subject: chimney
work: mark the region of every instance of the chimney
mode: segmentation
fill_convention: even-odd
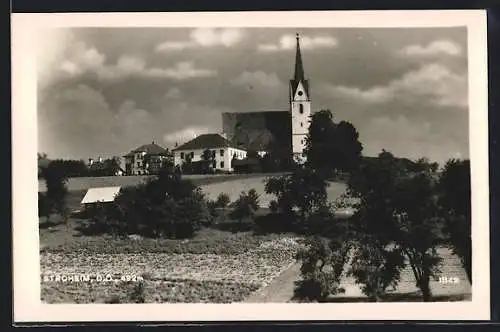
[[[92,166],[94,162],[95,161],[91,158],[89,158],[88,163],[89,166]]]
[[[102,162],[102,158],[100,155],[98,158],[98,162],[101,163]]]

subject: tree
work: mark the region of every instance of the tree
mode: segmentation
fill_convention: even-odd
[[[159,172],[158,176],[136,186],[123,188],[115,199],[113,206],[107,213],[106,221],[118,233],[125,234],[136,233],[148,236],[158,237],[179,238],[191,237],[201,226],[211,224],[212,218],[206,200],[202,192],[191,181],[182,179],[180,174],[174,172],[173,168],[166,165]]]
[[[42,200],[43,212],[41,213],[49,215],[52,213],[57,213],[65,219],[66,219],[68,214],[66,201],[68,193],[66,186],[67,179],[62,169],[57,165],[51,164],[42,170],[42,176],[45,181],[47,189],[46,194],[41,196],[39,194],[39,208],[40,206],[40,200]]]
[[[404,266],[404,257],[399,251],[397,247],[390,247],[385,244],[379,242],[375,239],[364,238],[362,242],[357,242],[353,247],[353,255],[350,269],[348,273],[353,276],[358,284],[362,284],[362,292],[372,301],[376,302],[381,300],[386,293],[387,288],[391,286],[395,287],[400,279],[400,274],[401,270]]]
[[[368,247],[377,244],[379,249],[394,246],[392,252],[394,261],[398,261],[397,254],[406,256],[416,279],[417,287],[421,290],[424,301],[430,301],[432,296],[429,286],[430,278],[437,276],[440,259],[436,251],[441,239],[439,234],[438,211],[435,196],[435,184],[429,171],[410,173],[390,154],[381,155],[379,162],[365,165],[350,178],[348,185],[349,194],[361,200],[356,206],[356,212],[353,217],[352,224],[358,236],[365,239],[358,242],[361,247],[365,242]]]
[[[242,192],[239,197],[234,203],[234,210],[230,213],[231,218],[239,220],[240,222],[246,219],[254,219],[255,214],[259,207],[259,196],[254,188],[247,192],[249,193]]]
[[[57,169],[56,173],[60,174],[63,178],[77,177],[86,176],[88,173],[88,169],[86,163],[82,160],[69,160],[58,159],[50,161],[50,166],[53,170]]]
[[[276,201],[280,212],[291,217],[294,217],[294,210],[298,210],[299,214],[299,224],[306,228],[306,222],[309,216],[317,210],[326,204],[327,195],[326,190],[328,184],[320,173],[310,168],[300,168],[289,174],[278,177],[272,177],[265,183],[265,190],[267,194],[272,194],[276,196]]]
[[[340,285],[341,278],[343,274],[346,263],[348,262],[350,243],[336,240],[327,240],[317,236],[307,239],[305,248],[299,251],[296,257],[302,264],[300,270],[302,278],[297,282],[294,291],[294,298],[300,300],[325,302],[328,296],[346,292]]]
[[[228,194],[224,193],[220,193],[217,198],[216,202],[215,203],[216,207],[221,208],[226,208],[227,206],[230,202],[230,198]]]
[[[348,172],[357,168],[360,163],[362,149],[362,145],[359,141],[359,134],[356,129],[351,123],[344,121],[340,121],[336,127],[335,134],[337,153],[336,157],[337,159],[337,170]]]
[[[312,115],[308,135],[306,139],[306,146],[305,153],[307,157],[307,165],[315,169],[328,177],[332,176],[334,171],[341,171],[348,172],[357,168],[360,162],[362,146],[359,140],[359,135],[353,125],[348,122],[342,121],[337,124],[333,121],[333,116],[330,110],[322,110]]]
[[[471,193],[470,162],[467,160],[450,159],[445,165],[439,180],[439,204],[441,208],[442,215],[445,221],[445,229],[449,237],[451,246],[454,252],[460,259],[470,282],[472,282],[472,252],[471,229]]]

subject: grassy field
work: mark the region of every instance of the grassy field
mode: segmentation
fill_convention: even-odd
[[[66,184],[69,191],[80,191],[95,187],[122,186],[120,187],[134,186],[147,180],[151,176],[109,176],[105,177],[85,177],[69,178]],[[263,174],[222,174],[218,175],[183,175],[183,178],[192,180],[196,185],[201,185],[238,179],[258,178],[263,177]],[[43,180],[39,179],[38,184],[38,192],[46,192],[46,186]],[[264,176],[271,176],[276,174],[267,174]]]

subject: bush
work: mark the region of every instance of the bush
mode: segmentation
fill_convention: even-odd
[[[38,213],[39,217],[48,217],[50,214],[52,210],[51,201],[47,198],[46,194],[38,192]]]
[[[256,230],[260,233],[282,233],[289,232],[293,231],[292,225],[290,221],[289,217],[281,213],[277,213],[271,212],[271,213],[261,216],[255,218],[254,222],[257,228]]]
[[[346,292],[341,286],[340,281],[346,264],[348,260],[348,255],[350,246],[349,242],[330,240],[332,241],[325,240],[318,237],[314,237],[307,240],[305,249],[299,251],[297,255],[297,260],[301,261],[301,272],[302,280],[297,282],[294,292],[294,298],[303,301],[309,301],[325,302],[328,296]]]
[[[362,292],[372,301],[380,301],[386,293],[386,289],[390,286],[395,287],[400,279],[400,271],[405,266],[404,261],[404,257],[400,251],[395,248],[390,249],[374,241],[365,240],[363,244],[355,249],[349,273],[354,276],[357,283],[362,285]]]
[[[89,218],[89,224],[84,230],[87,234],[92,235],[107,233],[115,235],[121,235],[128,232],[126,230],[126,226],[121,222],[115,218],[113,218],[114,208],[111,203],[106,203],[96,202],[98,203],[87,204],[83,212],[85,216]]]
[[[132,187],[122,188],[119,194],[115,199],[114,204],[110,204],[105,210],[98,208],[92,211],[91,222],[98,229],[121,234],[139,234],[145,236],[176,238],[192,237],[200,227],[210,225],[214,219],[208,203],[200,189],[188,180],[181,179],[179,174],[167,168],[163,168],[159,173],[157,178],[152,179],[148,182]]]
[[[224,193],[220,193],[217,198],[216,202],[215,203],[217,208],[226,208],[227,206],[230,202],[230,198],[228,194]]]
[[[279,205],[277,201],[275,200],[271,200],[269,206],[270,209],[272,213],[277,213],[279,210]]]
[[[255,214],[259,207],[259,196],[255,189],[250,189],[248,193],[242,192],[239,197],[234,203],[234,208],[230,215],[231,218],[240,221],[240,222],[246,219],[254,219]]]
[[[310,214],[326,204],[327,197],[326,188],[328,184],[319,172],[306,168],[301,168],[294,171],[292,174],[279,177],[270,178],[265,185],[265,189],[266,193],[275,195],[278,208],[280,212],[290,216],[292,219],[296,216],[294,210],[299,211],[299,222],[305,222]]]
[[[39,194],[39,207],[41,210],[42,214],[49,215],[55,212],[65,219],[68,217],[67,200],[68,191],[66,185],[67,178],[63,171],[55,163],[50,163],[48,166],[42,169],[42,176],[46,183],[47,191],[45,194]]]
[[[445,230],[449,238],[452,250],[461,259],[462,265],[466,271],[469,281],[472,282],[472,250],[471,227],[471,205],[470,162],[467,160],[459,160],[451,159],[445,165],[438,184],[439,194],[439,203],[442,215],[445,221]]]

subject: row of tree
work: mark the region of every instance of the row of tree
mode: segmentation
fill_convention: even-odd
[[[74,177],[99,176],[112,176],[117,174],[121,169],[120,161],[118,157],[109,158],[99,162],[98,160],[91,165],[82,160],[60,159],[48,160],[46,154],[37,153],[39,168],[38,174],[39,178],[43,178],[43,169],[48,167],[50,165],[53,169],[57,169],[58,173],[67,178]]]
[[[442,172],[436,177],[435,165],[422,159],[414,163],[410,169],[389,153],[379,156],[378,161],[362,165],[351,174],[348,183],[348,195],[356,199],[353,216],[347,220],[336,218],[335,209],[326,199],[326,188],[328,184],[324,172],[305,167],[290,174],[268,180],[265,192],[276,195],[277,199],[273,204],[279,212],[285,214],[292,223],[285,226],[312,236],[306,250],[300,252],[298,257],[302,262],[302,281],[297,285],[296,296],[304,300],[325,301],[328,296],[343,292],[340,279],[347,274],[352,276],[371,300],[376,301],[383,299],[389,286],[396,286],[400,278],[400,272],[409,264],[424,301],[431,301],[430,281],[439,276],[441,259],[437,249],[447,246],[459,257],[470,281],[472,282],[471,263],[471,243],[470,180],[469,161],[451,160],[446,163]]]

